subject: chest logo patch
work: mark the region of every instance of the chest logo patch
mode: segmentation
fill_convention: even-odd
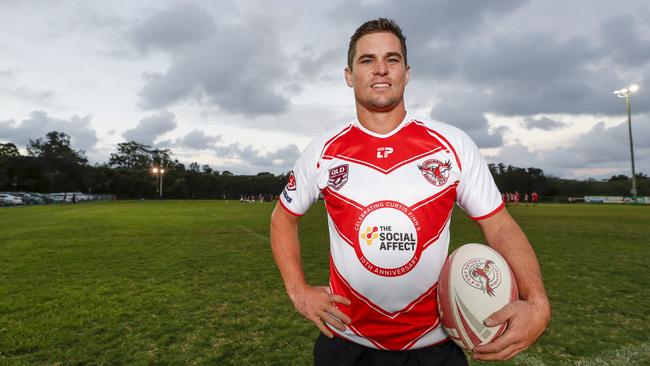
[[[447,181],[450,175],[451,167],[451,162],[452,161],[448,160],[444,163],[436,159],[430,159],[421,164],[418,164],[418,167],[422,174],[425,179],[430,183],[436,186],[440,186],[444,185]]]
[[[338,190],[346,184],[348,180],[349,167],[348,164],[343,164],[329,169],[328,176],[328,186],[334,189],[334,190]]]
[[[401,276],[411,271],[418,263],[424,247],[418,237],[421,227],[419,221],[409,207],[398,202],[392,201],[380,201],[367,206],[360,214],[354,222],[354,229],[358,238],[354,244],[355,252],[360,262],[367,270],[376,275],[386,277],[394,277]]]

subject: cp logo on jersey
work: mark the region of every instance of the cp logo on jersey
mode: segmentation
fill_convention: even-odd
[[[334,189],[339,190],[346,182],[347,184],[349,167],[347,163],[343,165],[340,165],[336,167],[329,169],[328,185]]]
[[[380,147],[378,148],[377,149],[377,158],[387,158],[388,156],[389,155],[394,152],[394,149],[391,147]]]

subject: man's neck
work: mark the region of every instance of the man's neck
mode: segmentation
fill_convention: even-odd
[[[404,119],[406,115],[406,111],[403,104],[387,112],[382,112],[370,111],[358,105],[357,106],[357,117],[361,125],[367,129],[378,134],[386,134],[392,131],[399,126],[399,125]]]

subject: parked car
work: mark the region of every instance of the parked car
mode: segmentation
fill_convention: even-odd
[[[0,204],[5,205],[20,205],[24,204],[24,203],[21,197],[8,193],[0,193]]]
[[[22,201],[26,204],[44,204],[45,200],[36,193],[25,193],[22,197]]]
[[[49,195],[50,199],[51,199],[56,203],[71,202],[72,200],[72,195],[67,193],[50,193]]]
[[[54,202],[50,197],[45,194],[37,193],[29,193],[30,196],[35,196],[41,199],[42,201],[42,203],[52,203]]]

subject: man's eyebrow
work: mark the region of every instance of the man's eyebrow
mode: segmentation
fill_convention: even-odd
[[[371,58],[375,58],[375,55],[374,54],[370,54],[366,53],[367,54],[363,54],[358,57],[358,59]]]
[[[399,57],[401,59],[403,58],[402,54],[398,52],[389,52],[384,56],[387,57]]]
[[[401,59],[403,59],[403,57],[401,53],[397,52],[389,52],[381,56],[386,57],[397,57]],[[358,56],[359,61],[361,59],[368,58],[372,59],[376,58],[376,55],[375,54],[371,54],[368,53]]]

